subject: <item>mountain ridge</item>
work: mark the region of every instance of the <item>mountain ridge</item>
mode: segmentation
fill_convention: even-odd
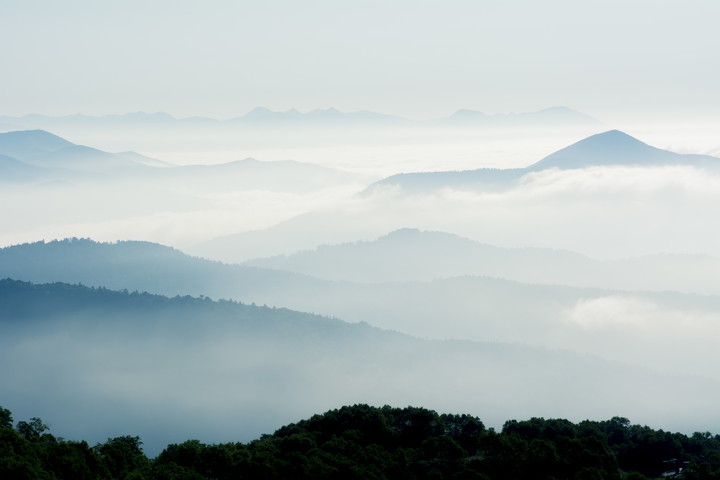
[[[22,130],[0,133],[0,152],[6,155],[22,160],[26,158],[59,150],[66,147],[75,146],[75,144],[63,138],[42,129],[34,129],[32,130]]]
[[[133,292],[121,292],[65,283],[39,284],[0,279],[0,296],[9,307],[0,312],[0,355],[3,404],[20,417],[35,415],[58,419],[54,426],[68,435],[98,441],[131,430],[142,437],[150,450],[192,437],[217,441],[238,441],[238,430],[252,437],[281,426],[290,417],[299,418],[341,404],[425,404],[449,411],[484,412],[484,419],[492,424],[508,419],[533,415],[576,418],[608,418],[619,410],[643,423],[654,423],[669,428],[719,428],[720,422],[714,400],[720,392],[720,382],[691,376],[667,374],[593,356],[515,344],[420,339],[359,324],[289,311],[186,296],[173,298]],[[52,308],[43,310],[43,301],[52,297]],[[27,377],[45,380],[28,384]],[[676,387],[668,392],[668,382]]]
[[[45,130],[36,129],[34,130],[23,130],[0,133],[0,153],[18,159],[26,164],[41,168],[48,174],[54,171],[64,179],[74,171],[81,173],[97,173],[114,170],[141,170],[151,168],[144,163],[139,162],[130,156],[111,153],[83,145],[76,144]]]
[[[494,125],[533,124],[547,123],[552,124],[584,125],[601,124],[601,122],[589,115],[564,106],[554,106],[530,112],[486,114],[475,110],[461,108],[446,117],[439,117],[420,120],[413,120],[400,116],[366,110],[342,111],[335,107],[312,109],[302,112],[295,108],[282,111],[277,111],[258,105],[244,114],[223,119],[201,116],[177,117],[165,112],[157,112],[149,113],[141,111],[121,114],[93,115],[79,114],[52,116],[32,113],[21,116],[0,116],[0,121],[18,125],[49,125],[63,123],[73,123],[97,126],[101,124],[115,125],[126,124],[162,125],[179,124],[230,124],[260,122],[312,122],[328,120],[335,121],[394,123],[400,125],[435,123],[455,124],[465,122],[488,126]]]
[[[134,152],[111,153],[88,146],[76,144],[45,130],[22,130],[0,134],[0,155],[7,157],[0,167],[7,174],[0,177],[0,181],[13,182],[30,182],[36,180],[54,180],[69,181],[80,180],[99,181],[131,180],[135,182],[165,180],[170,183],[170,189],[184,184],[189,188],[204,184],[210,189],[266,189],[271,191],[300,192],[345,183],[364,185],[376,178],[311,163],[288,160],[262,161],[249,158],[211,165],[174,165]]]
[[[525,175],[551,169],[569,170],[590,167],[619,166],[664,166],[673,165],[688,166],[716,171],[720,170],[720,158],[707,155],[689,154],[681,154],[653,147],[619,130],[608,130],[582,139],[569,146],[559,150],[526,167],[506,169],[492,168],[483,168],[471,170],[403,173],[390,176],[371,185],[360,194],[367,195],[386,187],[392,186],[399,187],[406,192],[413,193],[436,190],[443,188],[457,188],[486,189],[490,191],[507,189],[517,184]]]
[[[35,282],[63,281],[110,288],[146,291],[166,295],[209,295],[215,298],[228,298],[247,303],[267,304],[326,315],[354,322],[365,321],[377,326],[428,337],[506,339],[518,336],[513,324],[522,324],[529,342],[564,331],[569,326],[560,321],[581,301],[632,298],[644,303],[677,311],[713,312],[720,307],[720,296],[635,291],[521,282],[485,275],[465,275],[422,281],[399,280],[368,283],[321,279],[304,273],[278,270],[248,265],[230,265],[190,256],[176,249],[146,242],[97,243],[87,239],[70,239],[62,241],[39,242],[0,249],[0,276]],[[441,315],[450,315],[454,321],[439,324],[434,320]],[[544,263],[552,268],[552,258]],[[575,266],[569,272],[575,274]]]
[[[685,155],[657,148],[647,144],[619,130],[611,130],[590,136],[553,153],[525,168],[529,171],[536,171],[548,168],[570,169],[591,166],[626,165],[662,165],[676,163],[683,163],[687,162]]]
[[[720,296],[720,289],[714,287],[713,277],[720,276],[720,258],[704,255],[661,254],[602,261],[567,250],[524,247],[499,247],[445,232],[422,230],[415,228],[401,228],[371,240],[325,245],[288,254],[257,258],[244,261],[242,265],[275,269],[308,275],[325,280],[370,283],[384,281],[422,281],[468,275],[502,278],[529,284],[601,288],[629,291],[670,291]]]
[[[476,125],[492,125],[511,126],[515,125],[519,126],[537,124],[587,126],[603,124],[598,120],[591,116],[564,106],[555,106],[531,112],[487,114],[483,112],[469,109],[459,109],[448,117],[432,120],[438,123]]]

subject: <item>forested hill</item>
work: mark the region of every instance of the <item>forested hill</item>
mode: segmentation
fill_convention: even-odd
[[[647,424],[688,432],[699,429],[718,430],[720,423],[717,410],[720,382],[698,377],[664,373],[567,351],[556,351],[519,344],[421,339],[356,323],[287,310],[190,297],[170,297],[58,283],[41,285],[6,279],[0,285],[0,403],[21,417],[53,418],[53,426],[70,438],[96,443],[108,437],[140,435],[150,455],[157,455],[166,444],[194,438],[207,442],[248,441],[293,420],[342,405],[358,404],[427,405],[443,411],[474,412],[496,428],[506,419],[532,416],[601,419],[620,414]]]
[[[372,329],[367,325],[351,324],[338,320],[281,308],[245,304],[229,300],[213,300],[208,297],[177,296],[171,297],[135,291],[131,292],[111,290],[103,287],[88,287],[81,284],[71,284],[60,282],[38,284],[8,278],[0,280],[0,324],[30,321],[35,324],[66,318],[93,322],[97,327],[105,323],[111,327],[110,319],[121,318],[125,324],[146,323],[163,319],[173,319],[178,329],[188,326],[189,321],[201,326],[209,326],[221,320],[232,322],[235,327],[254,327],[258,332],[273,325],[288,328],[306,329],[310,327],[321,329]]]
[[[632,424],[624,417],[575,423],[562,419],[533,418],[525,421],[508,420],[499,432],[487,428],[479,418],[470,415],[440,414],[424,408],[354,405],[334,410],[282,427],[274,433],[246,443],[235,442],[207,444],[194,440],[169,445],[153,460],[143,454],[141,438],[131,435],[111,438],[92,447],[85,441],[68,441],[49,433],[42,419],[36,417],[13,424],[12,412],[0,407],[0,477],[5,479],[62,480],[126,479],[189,480],[216,479],[336,479],[340,480],[395,479],[411,480],[432,479],[532,480],[557,479],[640,480],[649,478],[720,479],[720,436],[702,432],[689,436]]]
[[[0,248],[0,276],[39,283],[58,281],[104,287],[117,290],[135,290],[152,292],[170,296],[181,295],[207,295],[217,298],[232,298],[249,303],[256,300],[258,292],[285,288],[295,291],[327,291],[331,282],[313,279],[303,275],[235,265],[230,265],[189,256],[173,248],[153,243],[140,241],[124,241],[112,243],[101,243],[86,239],[71,238],[57,241],[31,243]]]

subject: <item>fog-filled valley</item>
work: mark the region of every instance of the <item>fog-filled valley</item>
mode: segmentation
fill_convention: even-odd
[[[719,2],[669,2],[588,0],[393,2],[130,0],[119,2],[26,0],[0,2],[0,370],[0,480],[466,480],[720,480],[720,143]]]
[[[133,128],[93,126],[122,143],[120,153],[113,154],[38,131],[7,133],[0,140],[3,176],[2,202],[17,208],[3,210],[0,244],[7,245],[53,238],[86,237],[101,241],[140,239],[174,246],[193,254],[233,263],[340,243],[371,240],[403,227],[447,232],[497,246],[566,249],[602,260],[666,253],[720,255],[711,221],[717,194],[716,156],[669,153],[601,125],[574,124],[572,116],[568,122],[515,126],[460,125],[459,134],[450,126],[407,125],[400,128],[367,122],[356,126],[294,125],[224,125],[214,135],[184,135],[182,126],[141,122]],[[155,159],[134,152],[132,132],[141,130],[145,143],[155,139],[155,150],[181,149],[184,137],[197,138],[195,162],[173,166],[163,157]],[[269,153],[252,147],[257,138],[271,138],[275,145],[287,145],[282,154],[252,159],[248,153]],[[223,143],[234,151],[223,162],[212,147]],[[298,135],[306,144],[300,162],[294,153]],[[356,153],[366,145],[378,149],[375,157]],[[405,146],[401,154],[394,149],[391,139]],[[417,144],[404,145],[404,134]],[[695,149],[695,153],[712,152],[712,148]],[[76,128],[74,138],[84,137]]]
[[[659,428],[720,431],[718,357],[714,344],[720,323],[720,251],[716,218],[720,201],[720,161],[706,137],[697,149],[661,149],[574,110],[558,108],[525,114],[490,116],[465,111],[444,119],[421,122],[363,112],[347,114],[332,110],[304,113],[261,110],[233,120],[185,119],[145,114],[105,117],[3,117],[7,133],[0,133],[0,269],[2,304],[0,346],[2,404],[19,416],[54,418],[54,430],[94,441],[121,434],[141,434],[148,452],[156,455],[165,444],[195,437],[207,442],[246,441],[307,415],[349,404],[412,405],[477,415],[496,428],[506,419],[540,416],[601,419],[621,415]],[[648,137],[663,138],[661,128]]]
[[[496,265],[501,255],[488,255],[489,273],[481,264],[456,276],[421,280],[395,280],[390,258],[397,260],[409,254],[413,266],[422,266],[423,257],[447,259],[446,266],[453,260],[442,248],[421,256],[414,252],[412,238],[424,236],[419,232],[397,232],[390,237],[400,237],[401,251],[387,257],[377,256],[388,272],[371,281],[328,280],[282,270],[218,263],[191,257],[168,247],[142,242],[99,244],[85,239],[29,244],[0,249],[0,276],[41,283],[59,281],[123,290],[156,292],[166,295],[202,295],[276,307],[285,307],[372,325],[425,338],[512,342],[599,354],[607,358],[688,374],[717,378],[712,344],[718,323],[720,296],[644,289],[641,279],[655,271],[637,270],[634,289],[596,288],[563,285],[557,272],[593,281],[593,262],[583,269],[576,254],[553,251],[510,251],[509,257],[536,268],[534,283],[514,281],[518,265]],[[700,269],[692,258],[685,265],[689,276],[707,270],[708,280],[715,273],[704,263]],[[612,261],[610,271],[633,273],[634,261],[625,270]],[[336,259],[335,267],[346,272],[349,267]],[[539,272],[550,271],[544,282]],[[667,356],[669,349],[683,355]]]
[[[531,415],[576,418],[609,418],[619,409],[636,418],[674,430],[720,428],[715,409],[720,382],[687,375],[672,375],[567,351],[556,351],[516,344],[458,341],[423,340],[370,327],[291,311],[184,297],[171,298],[60,284],[35,285],[6,279],[0,285],[3,304],[0,360],[17,368],[2,370],[3,401],[20,417],[42,412],[43,417],[55,419],[52,427],[73,438],[101,441],[108,435],[140,434],[149,454],[156,454],[165,444],[198,437],[205,441],[247,441],[292,420],[344,404],[432,404],[451,411],[480,411],[488,425],[498,427],[506,418]]]

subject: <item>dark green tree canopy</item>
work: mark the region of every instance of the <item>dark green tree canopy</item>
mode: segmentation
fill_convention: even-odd
[[[720,436],[704,432],[689,436],[632,424],[624,417],[615,417],[606,421],[584,421],[576,424],[564,419],[533,418],[521,421],[508,420],[499,433],[485,427],[479,418],[468,415],[442,414],[423,408],[355,405],[340,408],[282,427],[272,434],[247,443],[204,444],[196,439],[169,445],[153,460],[143,454],[141,438],[135,436],[114,437],[93,447],[82,441],[69,441],[53,436],[41,419],[34,417],[13,426],[11,412],[0,407],[0,478],[38,480],[128,480],[331,479],[421,480],[425,479],[572,480],[640,480],[653,478],[720,479]]]

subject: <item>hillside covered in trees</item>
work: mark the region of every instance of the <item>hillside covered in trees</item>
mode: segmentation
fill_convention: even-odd
[[[720,479],[720,436],[702,432],[689,436],[632,424],[625,418],[574,423],[567,420],[535,418],[523,421],[508,420],[499,432],[486,428],[480,419],[471,415],[441,414],[425,408],[355,405],[340,408],[282,427],[274,433],[246,443],[205,444],[195,439],[169,445],[153,460],[143,454],[141,438],[134,436],[115,437],[91,447],[86,441],[66,440],[50,433],[40,418],[14,423],[10,410],[0,408],[0,475],[3,479],[62,480],[125,479],[190,480],[213,479],[488,479],[616,479],[641,480],[647,478]]]
[[[599,420],[621,414],[641,423],[672,431],[720,431],[716,399],[720,396],[720,383],[708,379],[667,374],[569,351],[556,351],[517,344],[421,339],[356,323],[288,310],[191,297],[174,297],[58,283],[40,284],[0,279],[0,365],[1,404],[20,418],[39,417],[53,420],[53,427],[69,438],[83,438],[93,445],[109,437],[136,435],[143,439],[145,450],[154,458],[166,445],[194,438],[204,442],[249,441],[293,421],[346,404],[431,406],[439,411],[481,414],[486,425],[499,429],[506,419],[536,417]]]

